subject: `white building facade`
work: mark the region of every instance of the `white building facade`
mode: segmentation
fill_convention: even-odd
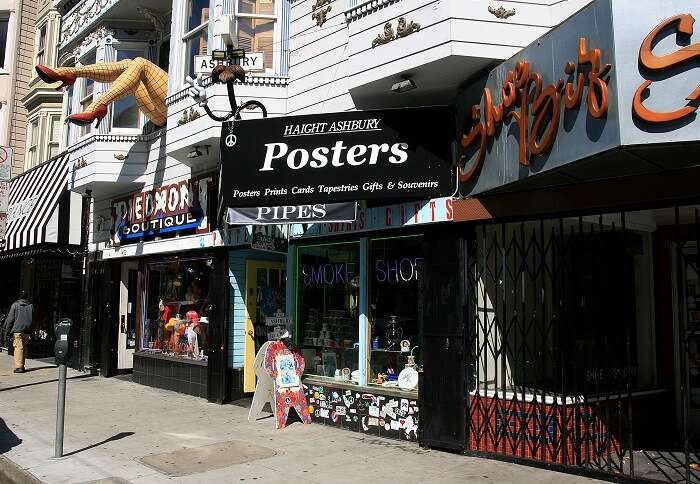
[[[273,117],[363,110],[452,104],[462,84],[507,59],[587,4],[588,0],[509,2],[434,0],[162,0],[145,2],[87,0],[53,2],[61,17],[57,66],[85,65],[143,57],[168,72],[167,125],[155,126],[140,112],[131,96],[116,101],[98,127],[66,124],[59,141],[68,163],[69,190],[89,198],[88,248],[90,256],[89,294],[85,321],[92,326],[92,355],[85,357],[85,366],[98,367],[106,375],[133,369],[136,381],[202,396],[219,403],[254,389],[253,360],[256,352],[261,298],[271,297],[293,325],[294,293],[285,276],[296,270],[285,228],[226,227],[219,202],[219,167],[221,123],[211,119],[190,95],[186,77],[197,77],[197,58],[234,44],[263,62],[234,87],[238,101],[259,100]],[[109,88],[109,84],[79,78],[63,95],[61,118],[80,112]],[[138,209],[171,189],[180,194],[181,209],[163,212],[173,220],[171,228],[150,226],[149,214]],[[204,82],[210,108],[219,115],[230,111],[225,85]],[[423,201],[427,215],[437,205],[438,217],[426,215],[418,225],[451,220],[449,200]],[[260,251],[262,237],[286,242],[275,250]],[[196,350],[185,333],[199,326]],[[195,208],[193,220],[176,217]],[[404,82],[413,88],[405,92],[392,86]],[[245,111],[243,119],[259,117],[259,111]],[[375,225],[375,232],[387,230],[391,224]],[[337,232],[324,231],[322,235],[333,240]],[[363,245],[371,242],[366,236],[357,237]],[[52,110],[44,122],[50,125],[54,115]],[[367,214],[384,210],[375,206]]]

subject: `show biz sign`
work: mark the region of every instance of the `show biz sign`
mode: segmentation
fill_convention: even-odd
[[[448,108],[432,107],[269,118],[226,123],[222,128],[222,193],[224,203],[229,207],[259,207],[324,204],[367,199],[427,198],[452,195],[455,191],[456,179],[453,161],[454,116]]]
[[[115,245],[133,242],[158,236],[165,236],[189,230],[199,234],[209,230],[207,211],[207,194],[214,177],[206,177],[195,180],[183,180],[135,194],[128,198],[113,201],[112,206],[112,241]]]

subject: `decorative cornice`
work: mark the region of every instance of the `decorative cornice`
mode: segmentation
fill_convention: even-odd
[[[72,42],[79,34],[96,21],[108,10],[121,0],[86,0],[74,7],[62,18],[61,33],[61,48]]]
[[[247,76],[243,85],[277,87],[275,86],[283,87],[287,85],[289,81],[289,77],[277,76],[253,75]],[[189,97],[189,86],[173,94],[166,98],[166,105],[171,106]],[[205,88],[212,85],[211,78],[208,77],[203,80],[202,84]]]
[[[145,142],[149,142],[160,137],[165,135],[166,131],[164,127],[153,133],[146,135],[135,135],[113,134],[95,134],[70,146],[66,149],[66,153],[72,153],[80,149],[95,143],[120,142],[132,143]]]
[[[502,6],[495,8],[488,5],[488,12],[492,14],[496,17],[500,19],[506,19],[516,14],[515,8],[511,9],[506,9]]]
[[[85,49],[89,47],[94,42],[98,43],[104,39],[109,39],[109,44],[114,36],[114,32],[102,26],[89,34],[83,39],[81,43],[74,48],[72,52],[74,57],[77,62]]]
[[[392,4],[394,4],[402,0],[366,0],[366,1],[345,11],[346,22],[349,23],[371,14]]]

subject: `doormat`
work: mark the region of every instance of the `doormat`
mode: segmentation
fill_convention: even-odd
[[[198,447],[188,448],[175,451],[144,456],[139,460],[144,464],[168,476],[177,477],[200,473],[262,459],[273,457],[276,453],[273,449],[242,441],[229,441]]]

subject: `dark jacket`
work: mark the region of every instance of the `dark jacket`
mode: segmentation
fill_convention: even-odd
[[[13,333],[30,333],[33,321],[33,307],[31,303],[24,299],[19,299],[12,304],[5,320],[5,331]]]

